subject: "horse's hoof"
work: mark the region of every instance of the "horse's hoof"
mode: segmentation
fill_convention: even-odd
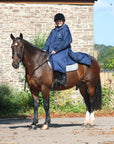
[[[93,128],[93,125],[92,125],[88,123],[86,124],[81,125],[86,128]]]
[[[32,125],[32,129],[36,130],[37,128],[37,126],[36,125]]]
[[[93,128],[93,125],[89,124],[88,125],[87,124],[88,128]]]
[[[83,123],[81,126],[82,128],[87,126],[89,124],[85,123],[87,124]]]
[[[41,130],[48,130],[49,129],[48,125],[44,124],[41,128]]]
[[[85,126],[84,122],[81,126],[81,127],[85,127]]]
[[[28,129],[32,129],[32,125],[27,125]]]
[[[29,129],[33,129],[36,130],[37,128],[37,126],[35,125],[29,125],[28,127]]]

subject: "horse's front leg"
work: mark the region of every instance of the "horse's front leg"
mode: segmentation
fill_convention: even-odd
[[[49,128],[49,124],[51,120],[50,119],[49,105],[49,89],[45,87],[42,89],[42,94],[43,98],[44,108],[46,115],[45,121],[41,129],[43,130],[47,130]]]
[[[34,117],[32,123],[29,127],[30,129],[34,128],[32,129],[37,129],[36,123],[37,125],[38,121],[38,95],[36,95],[32,94],[34,101]]]

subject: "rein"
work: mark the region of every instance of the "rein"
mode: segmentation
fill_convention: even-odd
[[[35,71],[45,64],[45,63],[49,61],[49,58],[53,55],[50,54],[46,61],[45,61],[41,64],[35,68],[34,69],[31,74],[30,79],[30,81]],[[40,56],[41,58],[41,55]],[[40,61],[40,58],[39,59]]]
[[[30,79],[30,81],[35,71],[45,64],[48,60],[49,62],[49,57],[48,59],[38,66],[33,70],[31,74]]]
[[[29,80],[31,80],[31,79],[35,71],[41,67],[40,67],[43,66],[44,64],[49,61],[49,58],[48,59],[34,69],[32,72],[30,77]],[[26,78],[25,78],[24,91],[26,91],[26,82],[27,82]],[[49,56],[50,57],[50,56]]]

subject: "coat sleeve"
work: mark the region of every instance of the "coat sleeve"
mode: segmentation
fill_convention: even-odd
[[[65,31],[63,33],[63,41],[58,45],[54,45],[54,49],[57,53],[58,52],[67,48],[69,48],[67,47],[71,44],[72,40],[71,34],[69,30],[70,29],[65,29]]]
[[[51,35],[49,35],[43,48],[43,50],[49,51],[49,49],[51,42],[52,34],[52,30],[50,34]]]

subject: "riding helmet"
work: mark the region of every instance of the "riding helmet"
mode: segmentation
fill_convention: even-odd
[[[61,21],[65,22],[65,16],[61,13],[57,13],[54,17],[54,21],[56,22],[58,20],[63,20]]]

